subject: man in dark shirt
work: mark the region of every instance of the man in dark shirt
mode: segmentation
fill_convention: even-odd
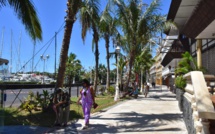
[[[57,126],[64,126],[66,127],[68,122],[70,109],[70,97],[68,93],[67,92],[63,92],[63,90],[62,89],[58,89],[56,93],[57,94],[56,98],[57,102],[58,103],[54,104],[53,109],[55,111],[56,115],[56,120],[54,125]]]

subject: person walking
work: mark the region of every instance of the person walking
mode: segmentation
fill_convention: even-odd
[[[66,127],[69,119],[70,105],[70,97],[68,93],[69,92],[63,92],[63,90],[62,89],[58,89],[56,92],[57,95],[56,96],[57,98],[56,99],[57,103],[53,105],[53,110],[55,111],[56,115],[56,120],[54,126],[62,126]]]
[[[80,92],[80,97],[78,99],[77,103],[82,105],[82,108],[84,116],[85,122],[85,127],[84,125],[83,129],[87,129],[89,126],[90,112],[93,105],[96,104],[95,101],[95,97],[93,89],[90,85],[89,81],[85,79],[84,79],[82,83],[83,83],[83,88]]]
[[[144,86],[145,84],[144,93],[145,97],[147,97],[149,90],[149,83],[145,83]]]

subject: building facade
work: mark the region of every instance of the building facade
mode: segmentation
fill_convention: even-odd
[[[155,83],[158,85],[162,85],[162,74],[163,66],[161,64],[162,54],[159,52],[157,52],[157,54],[155,58],[156,73],[156,78]]]

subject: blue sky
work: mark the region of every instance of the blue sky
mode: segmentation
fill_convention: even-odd
[[[35,52],[36,54],[34,60],[34,71],[43,71],[44,63],[40,58],[42,54],[51,56],[48,60],[45,60],[45,71],[54,72],[55,54],[55,39],[53,39],[55,32],[59,32],[57,35],[57,68],[59,64],[59,59],[62,41],[63,40],[64,28],[63,28],[66,6],[67,0],[47,0],[41,1],[37,0],[33,0],[35,7],[36,7],[41,24],[43,32],[43,41],[36,43]],[[10,7],[3,7],[0,11],[0,19],[1,17],[0,25],[0,54],[1,58],[9,59],[9,67],[10,67],[12,62],[12,68],[8,69],[14,72],[19,71],[24,64],[26,64],[25,68],[21,71],[27,72],[32,70],[32,60],[28,61],[33,57],[33,42],[27,33],[24,27],[18,19],[16,15]],[[92,51],[92,33],[88,32],[86,39],[84,44],[81,38],[81,27],[78,19],[73,27],[71,39],[70,44],[69,53],[74,53],[77,55],[77,59],[79,59],[86,70],[95,65],[95,60],[94,55]],[[100,57],[98,62],[106,65],[106,57],[105,44],[103,39],[100,39],[99,46]],[[167,14],[168,12],[171,0],[161,0],[162,4],[160,12],[163,14]],[[105,6],[107,0],[101,0],[101,11]],[[111,58],[111,69],[115,68],[112,64],[116,61]],[[113,45],[110,43],[110,52],[114,51]],[[144,0],[142,1],[149,4],[153,0]],[[20,65],[18,62],[19,53],[20,51]],[[12,49],[10,48],[12,43]],[[11,56],[11,51],[12,53],[12,59]]]

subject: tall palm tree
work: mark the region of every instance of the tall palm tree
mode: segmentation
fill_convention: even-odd
[[[142,51],[140,55],[138,55],[135,59],[135,66],[136,66],[135,70],[136,68],[135,72],[137,73],[142,71],[146,73],[145,74],[146,76],[149,72],[150,67],[152,66],[155,61],[152,57],[151,53],[149,48],[146,48],[146,49]]]
[[[100,19],[99,14],[99,7],[100,5],[99,0],[84,0],[84,3],[86,3],[82,6],[80,14],[81,15],[82,33],[82,38],[84,42],[88,30],[92,30],[93,32],[93,40],[95,44],[95,69],[94,82],[94,86],[95,94],[97,90],[98,74],[99,56],[98,42],[99,40],[99,30],[98,28]]]
[[[67,61],[66,65],[66,69],[65,73],[67,78],[68,84],[69,88],[70,86],[69,93],[71,96],[71,89],[72,79],[74,79],[77,74],[78,76],[78,71],[79,73],[82,67],[81,62],[81,61],[77,59],[76,60],[76,55],[74,53],[70,53],[70,54]]]
[[[100,33],[102,37],[103,37],[105,41],[106,52],[107,58],[106,56],[107,64],[107,71],[106,88],[106,93],[107,91],[107,90],[110,86],[110,65],[109,56],[110,58],[109,45],[111,36],[116,35],[118,32],[116,28],[116,26],[117,20],[111,16],[109,9],[110,7],[110,1],[109,1],[105,8],[105,9],[102,13],[100,20]]]
[[[104,64],[99,64],[98,71],[98,76],[101,83],[103,83],[106,78],[105,79],[107,70]]]
[[[0,9],[6,6],[10,6],[14,11],[17,15],[19,20],[20,19],[24,25],[26,30],[34,42],[35,41],[38,39],[38,40],[42,40],[42,31],[41,27],[40,22],[37,15],[36,10],[32,1],[30,0],[24,0],[26,1],[20,0],[0,0]]]
[[[76,15],[81,7],[82,3],[82,0],[68,0],[67,5],[67,15],[65,19],[65,27],[64,36],[62,44],[61,52],[60,57],[60,62],[58,71],[56,87],[55,90],[59,87],[63,87],[63,85],[65,73],[66,64],[68,56],[68,53],[70,41],[73,25],[75,23],[76,19]]]
[[[145,8],[143,3],[142,5],[142,0],[130,0],[126,1],[118,0],[114,0],[114,1],[118,8],[117,13],[118,16],[121,23],[122,30],[127,40],[127,44],[129,59],[129,69],[127,82],[126,87],[128,87],[128,84],[130,80],[131,72],[135,58],[137,55],[136,51],[138,51],[142,42],[148,39],[150,35],[156,32],[157,32],[157,28],[163,23],[163,20],[164,16],[162,16],[157,12],[160,5],[160,4],[159,0],[153,0],[151,4],[146,8]],[[145,40],[142,39],[145,38]]]
[[[126,60],[122,57],[121,56],[118,62],[118,66],[120,78],[120,89],[122,92],[123,88],[123,72],[125,65],[126,67],[127,61],[128,60]]]

